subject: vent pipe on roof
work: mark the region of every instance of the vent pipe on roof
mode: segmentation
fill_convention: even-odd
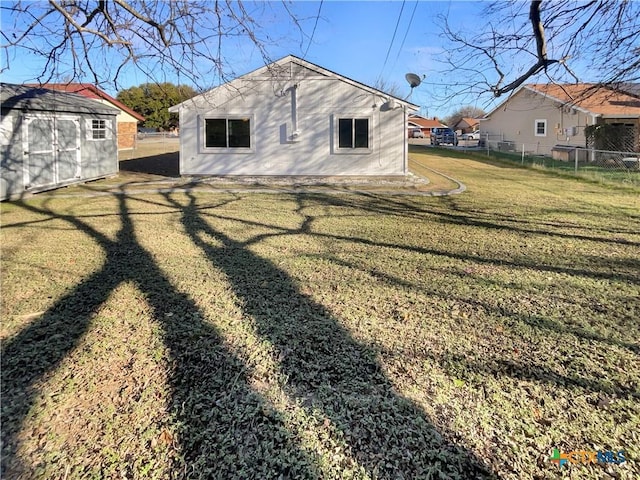
[[[301,133],[298,129],[297,103],[297,91],[298,85],[294,84],[289,90],[291,97],[291,111],[292,129],[291,140],[296,140]]]

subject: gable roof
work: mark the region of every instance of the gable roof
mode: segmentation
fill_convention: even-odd
[[[282,68],[292,63],[308,69],[322,76],[331,77],[341,80],[351,85],[368,92],[391,98],[412,110],[418,110],[419,106],[400,98],[364,84],[302,59],[293,55],[288,55],[274,62],[243,75],[225,84],[221,85],[191,99],[169,108],[170,112],[174,113],[178,112],[180,107],[192,102],[196,99],[205,97],[215,91],[225,86],[230,86],[235,87],[240,81],[249,79],[253,77],[259,77],[264,76],[276,78],[278,68]]]
[[[142,122],[146,119],[144,117],[98,88],[94,85],[86,83],[46,83],[48,84],[38,85],[33,84],[28,86],[36,86],[48,89],[78,94],[90,99],[101,100],[105,100],[113,105],[117,108],[127,113],[137,119],[138,121]]]
[[[609,118],[640,118],[640,99],[621,91],[596,84],[581,83],[579,84],[526,84],[516,91],[513,96],[524,90],[529,91],[556,102],[562,105],[566,105],[586,113]],[[484,117],[487,118],[500,109],[510,100],[511,96],[500,104]]]
[[[431,128],[442,127],[445,125],[437,119],[430,119],[414,115],[410,115],[408,118],[408,123],[412,123],[419,127],[424,128]]]
[[[0,99],[2,109],[15,110],[58,112],[87,113],[117,115],[119,110],[110,106],[88,99],[83,96],[71,93],[36,87],[31,87],[24,85],[20,85],[0,83]]]
[[[479,124],[479,121],[476,119],[468,117],[463,117],[458,123],[462,122],[463,121],[470,127],[472,127]]]
[[[467,117],[462,117],[454,124],[452,128],[465,128],[464,124],[466,127],[473,128],[479,125],[479,120],[473,118]]]

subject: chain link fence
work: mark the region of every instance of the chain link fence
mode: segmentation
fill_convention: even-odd
[[[601,150],[574,145],[531,143],[521,143],[505,140],[498,136],[484,135],[479,142],[478,147],[490,157],[506,160],[528,166],[547,169],[603,181],[617,182],[640,187],[640,152],[628,151]]]
[[[175,133],[165,132],[153,132],[151,133],[142,133],[132,134],[133,137],[131,143],[134,148],[119,150],[119,160],[121,161],[163,154],[179,152],[179,135]]]

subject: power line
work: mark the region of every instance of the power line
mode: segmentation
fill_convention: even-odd
[[[319,6],[314,25],[310,39],[306,49],[302,58],[305,59],[308,53],[310,47],[313,41],[313,40],[320,15],[323,3],[323,0],[321,0]]]
[[[404,46],[407,37],[411,27],[412,22],[414,18],[415,13],[417,9],[418,4],[418,0],[416,0],[406,31],[400,47],[398,51],[398,55],[395,60],[393,65],[392,70],[395,68],[398,58]]]
[[[406,1],[407,0],[403,0],[402,6],[399,14],[398,17],[395,28],[386,56],[383,66],[380,73],[381,77],[383,72],[387,64],[390,53],[397,33],[398,28],[404,8]]]

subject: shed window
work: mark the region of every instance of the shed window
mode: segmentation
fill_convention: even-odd
[[[106,124],[105,120],[101,119],[92,119],[91,122],[92,139],[97,140],[107,139],[106,132]]]
[[[535,136],[546,136],[547,134],[547,120],[543,119],[536,119],[535,122]]]
[[[360,148],[369,149],[369,118],[340,118],[338,121],[338,144],[339,148],[343,148],[356,149]]]
[[[251,148],[251,122],[249,118],[205,118],[205,129],[204,142],[205,148]]]

